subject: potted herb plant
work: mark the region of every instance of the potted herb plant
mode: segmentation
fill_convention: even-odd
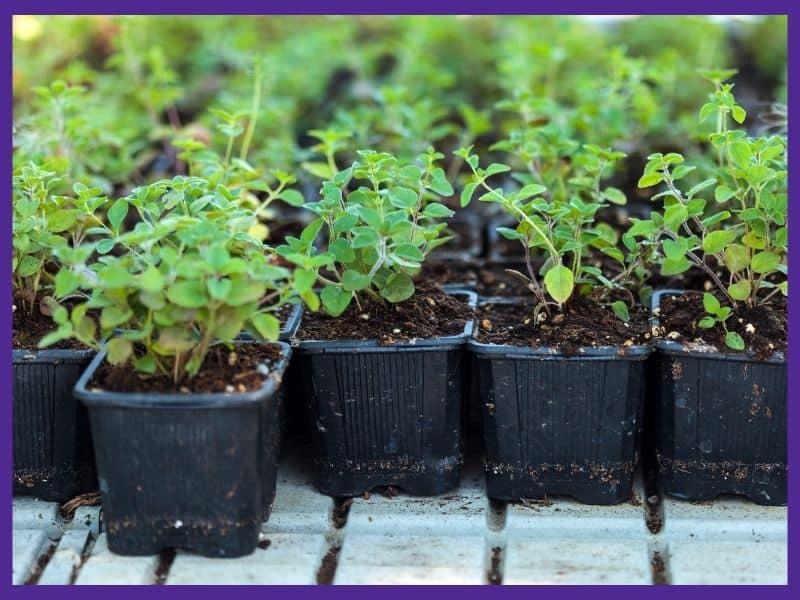
[[[437,200],[453,192],[437,162],[442,156],[432,150],[420,157],[417,164],[402,162],[386,152],[360,151],[358,160],[323,184],[320,200],[306,205],[317,217],[301,236],[308,242],[324,229],[328,251],[320,254],[311,244],[301,248],[295,241],[276,250],[304,271],[317,270],[322,312],[304,314],[298,332],[294,363],[302,397],[307,408],[314,447],[317,487],[331,496],[357,496],[376,486],[395,485],[414,495],[431,495],[451,489],[459,483],[461,461],[461,402],[464,359],[461,348],[471,331],[473,294],[449,295],[435,288],[416,288],[413,279],[428,254],[447,240],[443,235],[447,217],[454,213]]]
[[[61,502],[97,488],[88,415],[72,396],[72,388],[94,354],[94,350],[78,342],[64,342],[47,349],[38,348],[40,341],[48,341],[47,334],[52,327],[51,316],[58,306],[53,297],[61,291],[63,283],[55,274],[57,260],[53,253],[59,248],[81,243],[96,211],[107,202],[98,189],[75,184],[74,195],[62,190],[64,181],[55,173],[30,164],[20,167],[15,173],[13,181],[13,339],[13,488],[15,494],[33,495],[47,501]]]
[[[787,367],[786,363],[787,225],[787,181],[785,140],[778,136],[749,138],[745,131],[729,127],[729,119],[741,124],[747,116],[732,94],[732,85],[724,82],[733,72],[708,72],[716,88],[700,112],[701,119],[714,118],[718,127],[709,137],[718,165],[708,178],[686,190],[680,181],[694,170],[678,153],[651,155],[639,183],[640,187],[663,186],[664,213],[641,225],[657,233],[664,255],[662,275],[674,275],[693,269],[702,271],[713,284],[710,290],[673,290],[655,294],[653,304],[661,337],[658,343],[658,368],[654,378],[658,433],[655,443],[662,487],[670,494],[699,501],[725,493],[742,494],[761,504],[786,504],[787,492]],[[713,191],[713,203],[701,196]]]
[[[134,555],[155,553],[165,547],[185,548],[209,556],[237,556],[251,552],[256,546],[262,521],[267,517],[274,494],[280,424],[281,380],[292,350],[287,344],[236,340],[244,329],[258,339],[277,340],[280,326],[275,312],[302,284],[303,276],[271,263],[262,243],[248,234],[256,218],[253,211],[242,209],[226,188],[196,178],[179,178],[142,187],[114,203],[108,211],[109,224],[99,240],[59,251],[64,266],[57,277],[67,282],[62,292],[82,299],[69,310],[60,306],[52,315],[58,327],[47,342],[73,337],[100,351],[75,385],[75,395],[89,408],[109,547],[114,552]],[[130,231],[122,231],[122,224],[130,208],[141,219]],[[94,252],[101,255],[88,269],[85,265]],[[99,311],[99,325],[88,311]]]
[[[530,292],[527,298],[484,298],[478,309],[476,335],[467,343],[473,359],[473,394],[482,404],[487,492],[491,498],[510,500],[567,494],[585,503],[608,504],[626,501],[631,494],[641,402],[645,387],[645,360],[652,351],[645,343],[649,333],[648,315],[635,296],[651,247],[647,244],[636,245],[626,236],[623,252],[603,228],[593,225],[597,211],[618,193],[602,189],[601,177],[621,154],[587,145],[576,156],[584,176],[571,178],[568,189],[550,191],[543,185],[531,182],[511,192],[491,186],[487,180],[512,168],[496,162],[483,169],[470,148],[459,150],[474,174],[461,196],[465,206],[479,189],[481,201],[497,203],[518,225],[499,231],[506,237],[520,242],[525,256],[525,273],[515,272]],[[597,251],[618,264],[615,271],[588,263],[590,251]],[[533,260],[539,251],[546,255],[536,268]]]

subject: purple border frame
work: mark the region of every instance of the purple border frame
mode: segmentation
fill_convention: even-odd
[[[10,195],[12,166],[11,147],[12,115],[12,14],[389,14],[729,14],[789,14],[789,97],[794,99],[800,67],[800,3],[789,0],[761,0],[755,3],[738,0],[675,0],[657,5],[625,0],[608,0],[602,4],[586,0],[566,0],[550,5],[535,6],[518,0],[495,0],[491,3],[469,0],[428,2],[417,0],[385,0],[381,1],[345,0],[335,4],[312,0],[291,4],[290,9],[255,0],[229,0],[223,4],[148,0],[107,2],[96,0],[74,0],[68,3],[49,0],[11,1],[4,6],[0,38],[3,56],[0,73],[9,86],[2,98],[2,134],[5,141],[1,152],[4,187]],[[10,501],[12,464],[11,429],[11,285],[3,291],[0,331],[6,341],[5,358],[0,367],[0,377],[4,390],[0,415],[3,431],[0,453],[4,475],[0,478],[0,495]],[[113,588],[115,598],[138,598],[144,590],[110,587],[53,589],[45,587],[11,587],[12,525],[10,511],[0,521],[0,560],[8,568],[1,587],[17,597],[43,597],[57,592],[62,598],[106,595]],[[755,594],[786,595],[798,582],[797,553],[793,547],[799,525],[793,500],[798,496],[798,479],[789,476],[789,585],[734,589],[729,586],[686,586],[680,589],[691,594],[724,594],[727,599]],[[637,597],[642,591],[662,597],[672,592],[669,587],[627,586],[581,586],[567,587],[547,586],[541,588],[544,593],[578,597],[586,592],[601,598]],[[385,598],[403,597],[407,590],[390,587],[300,587],[276,586],[273,591],[291,593],[301,598],[312,595],[341,597],[379,592]],[[800,360],[797,355],[800,324],[798,295],[794,292],[789,298],[789,399],[800,399]],[[492,586],[469,588],[463,586],[429,587],[421,586],[423,596],[456,593],[465,598],[486,594],[501,597],[524,597],[531,593],[530,589]],[[0,277],[9,283],[11,278],[11,203],[3,200],[0,204],[0,223],[4,223],[2,249],[0,253]],[[146,593],[166,594],[191,592],[194,598],[215,598],[218,591],[212,586],[179,586],[175,587],[150,587]],[[790,153],[790,190],[797,184],[797,154]],[[800,447],[795,435],[789,435],[789,461],[795,463]],[[232,588],[243,596],[264,593],[260,586],[237,586]],[[800,225],[800,208],[789,207],[789,223],[795,232]],[[789,406],[789,429],[792,433],[800,424],[800,412]],[[790,233],[789,260],[793,263],[800,257],[795,238]],[[799,128],[791,117],[789,124],[792,137]]]

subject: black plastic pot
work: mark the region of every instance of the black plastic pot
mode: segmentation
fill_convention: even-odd
[[[516,227],[517,223],[505,216],[501,216],[489,220],[486,226],[487,254],[487,259],[491,261],[502,262],[518,262],[524,258],[524,250],[522,244],[517,241],[508,240],[501,236],[497,231],[497,227],[508,227],[512,229]]]
[[[88,415],[85,408],[73,397],[72,388],[96,352],[89,350],[13,350],[13,494],[31,495],[46,501],[63,502],[77,495],[97,489],[97,484]]]
[[[259,390],[235,394],[151,394],[108,392],[87,389],[87,384],[106,355],[100,354],[94,359],[75,386],[75,395],[89,407],[109,549],[116,553],[127,555],[151,555],[165,548],[183,548],[205,556],[232,557],[248,554],[256,548],[262,522],[268,517],[274,495],[280,434],[281,381],[292,351],[287,344],[279,342],[283,355]],[[239,347],[254,342],[240,342]]]
[[[377,486],[396,486],[413,495],[435,495],[458,487],[462,461],[462,394],[466,374],[464,344],[473,331],[474,323],[469,321],[460,335],[382,346],[375,341],[300,341],[292,363],[299,374],[297,390],[302,394],[312,435],[316,485],[323,493],[336,497],[358,496]],[[476,304],[476,296],[469,292],[456,292],[468,298],[471,307]]]
[[[438,260],[452,260],[459,261],[475,259],[483,254],[483,235],[480,218],[476,214],[465,212],[459,212],[448,223],[449,228],[453,231],[453,239],[446,244],[437,248],[431,253],[431,257]]]
[[[552,349],[486,344],[473,339],[467,345],[472,357],[473,385],[482,410],[485,447],[485,476],[489,497],[506,501],[566,494],[587,504],[612,504],[626,501],[631,497],[643,394],[645,389],[645,362],[653,349],[643,346],[628,347],[586,348],[575,355],[567,356]],[[497,298],[484,300],[484,304],[518,304],[521,299]]]
[[[656,422],[655,441],[660,483],[663,490],[673,496],[693,500],[711,499],[721,494],[739,494],[763,505],[784,505],[787,499],[787,361],[781,354],[766,360],[754,360],[751,354],[707,351],[666,340],[657,341],[656,367],[652,380]],[[681,290],[663,290],[653,294],[653,308],[659,307],[663,295],[681,295]]]

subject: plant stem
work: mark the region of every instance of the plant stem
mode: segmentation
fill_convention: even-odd
[[[248,123],[241,146],[240,155],[240,160],[246,160],[254,133],[255,126],[259,111],[261,101],[262,85],[262,71],[260,62],[255,63],[253,100],[250,117]]]

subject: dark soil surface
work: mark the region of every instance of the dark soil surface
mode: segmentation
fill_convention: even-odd
[[[320,568],[317,574],[317,585],[328,585],[332,584],[338,561],[338,556],[341,550],[341,547],[331,547],[323,558]]]
[[[17,309],[13,311],[12,345],[14,349],[31,350],[39,350],[38,343],[43,337],[57,328],[50,317],[42,314],[37,305],[31,313],[24,309],[18,304]],[[85,350],[86,346],[74,339],[68,339],[49,346],[50,349],[62,349]]]
[[[478,272],[481,268],[479,261],[438,260],[434,257],[426,259],[420,272],[416,279],[422,281],[437,285],[444,285],[463,284],[470,287],[474,287],[478,280]]]
[[[609,307],[600,304],[587,297],[576,296],[566,304],[562,313],[551,311],[551,315],[534,328],[532,305],[514,305],[488,304],[478,308],[477,320],[479,329],[478,338],[480,342],[505,345],[554,348],[567,355],[574,354],[582,347],[620,346],[625,347],[646,343],[650,336],[649,312],[639,305],[630,309],[630,321],[626,323],[619,319]]]
[[[726,324],[729,330],[739,333],[745,342],[746,351],[754,352],[757,360],[767,359],[776,352],[787,352],[787,322],[786,303],[784,298],[776,298],[775,302],[750,309],[741,303],[735,312],[727,319]],[[697,325],[700,319],[706,315],[702,300],[702,292],[688,292],[680,296],[667,296],[662,298],[659,315],[659,321],[665,335],[670,339],[687,342],[699,339],[723,352],[738,352],[725,345],[725,330],[720,324],[708,329],[701,329]]]
[[[297,305],[289,303],[279,306],[279,309],[273,314],[279,321],[282,329],[285,326],[291,314]]]
[[[527,297],[530,293],[524,281],[505,270],[510,269],[525,273],[526,269],[524,263],[501,261],[447,261],[431,259],[426,261],[418,279],[441,285],[463,284],[476,292],[481,297]]]
[[[467,321],[473,318],[473,311],[462,297],[450,296],[437,288],[421,286],[409,300],[396,304],[365,298],[361,299],[361,309],[353,302],[341,316],[333,318],[320,312],[305,314],[296,337],[303,340],[377,340],[382,344],[387,344],[455,335],[461,334]]]
[[[117,392],[170,393],[242,393],[259,389],[266,378],[265,373],[259,367],[264,364],[268,369],[281,358],[281,349],[278,345],[254,343],[239,345],[232,351],[222,346],[211,348],[199,372],[194,378],[182,380],[176,384],[171,376],[162,374],[147,375],[136,372],[128,365],[112,366],[105,362],[101,363],[87,387],[101,390]]]

